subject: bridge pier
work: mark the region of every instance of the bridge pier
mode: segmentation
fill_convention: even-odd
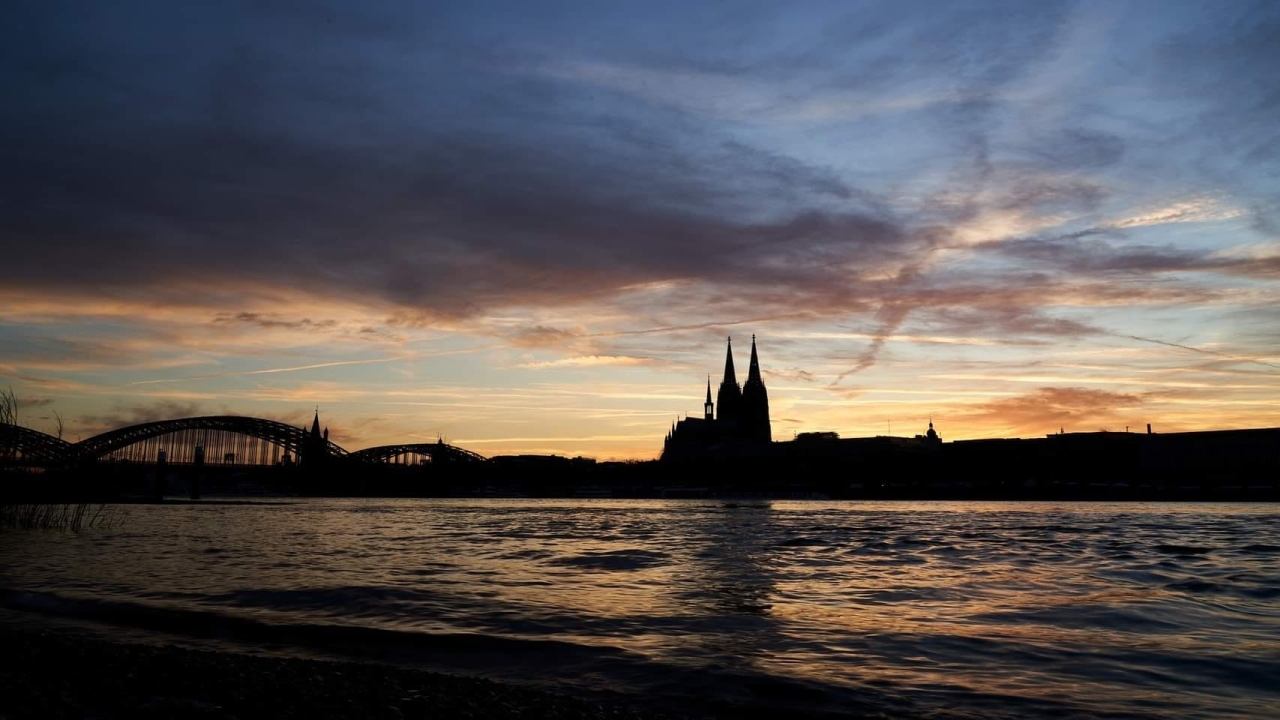
[[[167,452],[163,449],[159,449],[157,456],[157,463],[155,471],[155,491],[154,499],[158,502],[162,502],[167,490]]]
[[[196,445],[194,455],[194,469],[189,484],[189,495],[190,499],[195,500],[200,499],[200,493],[201,485],[204,469],[205,458],[204,447],[201,445]]]

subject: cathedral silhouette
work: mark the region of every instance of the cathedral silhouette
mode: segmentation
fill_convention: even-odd
[[[663,457],[685,456],[699,453],[715,445],[772,442],[767,391],[761,376],[755,338],[753,334],[748,375],[745,385],[740,386],[736,378],[731,339],[728,339],[724,374],[713,404],[710,377],[708,377],[703,418],[689,417],[676,422],[664,442]]]

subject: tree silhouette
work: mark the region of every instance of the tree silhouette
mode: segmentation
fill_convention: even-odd
[[[18,415],[18,403],[15,395],[11,387],[6,390],[0,390],[0,423],[17,425]]]

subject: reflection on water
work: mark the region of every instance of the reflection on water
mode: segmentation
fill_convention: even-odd
[[[314,651],[361,654],[516,678],[629,688],[655,697],[708,696],[828,708],[992,714],[1271,717],[1280,692],[1280,508],[1242,505],[861,503],[662,501],[322,501],[272,506],[140,506],[120,529],[82,534],[31,533],[0,535],[0,583],[4,604],[19,611],[82,615],[144,628]]]

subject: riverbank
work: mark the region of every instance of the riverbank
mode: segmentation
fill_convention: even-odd
[[[601,693],[599,697],[577,697],[531,687],[383,664],[269,656],[110,639],[101,633],[84,633],[71,626],[32,627],[0,622],[0,720],[27,718],[387,718],[530,720],[537,718],[564,718],[570,720],[716,720],[720,718],[776,717],[780,708],[722,704],[695,708],[660,708],[621,694]],[[794,716],[816,720],[868,716],[804,713]]]
[[[565,718],[587,720],[672,720],[688,716],[626,705],[625,701],[602,702],[506,684],[379,664],[275,657],[108,640],[62,628],[33,629],[6,624],[0,627],[0,718],[94,717],[99,718],[230,718],[269,717],[346,718]]]

